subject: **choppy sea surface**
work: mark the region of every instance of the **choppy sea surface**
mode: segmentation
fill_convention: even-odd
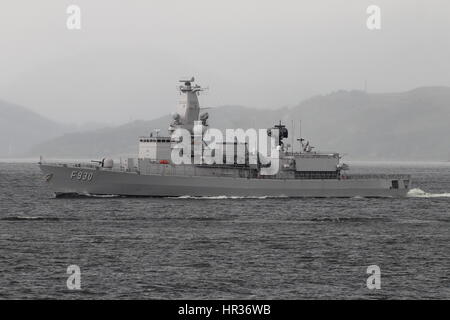
[[[293,199],[284,198],[266,199],[191,198],[187,197],[173,198],[55,198],[46,185],[36,163],[0,163],[0,299],[34,298],[79,299],[258,299],[405,299],[409,298],[450,299],[450,164],[388,164],[358,163],[353,170],[357,172],[399,172],[412,174],[414,187],[407,198]],[[366,285],[367,269],[371,265],[379,265],[381,272],[381,289],[369,290]],[[68,290],[66,283],[69,276],[66,272],[69,265],[78,265],[81,270],[81,290]]]

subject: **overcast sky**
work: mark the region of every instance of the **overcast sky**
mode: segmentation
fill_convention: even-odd
[[[176,87],[179,77],[194,75],[200,84],[210,88],[209,92],[201,97],[201,106],[233,104],[264,108],[275,108],[295,105],[303,99],[341,89],[363,89],[366,79],[368,92],[402,91],[421,86],[450,85],[450,0],[314,0],[307,1],[217,0],[132,0],[128,1],[118,0],[2,0],[0,15],[0,98],[23,105],[52,119],[71,123],[94,122],[122,123],[131,120],[150,119],[174,111],[178,96]],[[381,30],[371,31],[366,28],[366,9],[371,3],[381,7]],[[66,9],[71,3],[81,7],[81,30],[68,30],[66,26]]]

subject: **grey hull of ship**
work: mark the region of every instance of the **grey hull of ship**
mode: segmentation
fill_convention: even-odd
[[[382,178],[374,179],[314,179],[310,180],[304,179],[254,179],[227,177],[195,176],[143,175],[132,172],[113,171],[98,169],[48,165],[42,164],[41,169],[45,175],[52,191],[57,195],[71,194],[92,195],[104,195],[178,197],[182,196],[205,197],[225,196],[232,197],[353,197],[357,196],[366,197],[401,197],[407,194],[408,189],[391,189],[391,180]],[[78,179],[72,172],[81,170],[84,175],[82,179]]]

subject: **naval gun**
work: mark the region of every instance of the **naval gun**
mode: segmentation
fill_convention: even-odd
[[[113,159],[107,158],[102,158],[102,160],[91,160],[92,163],[96,163],[100,165],[103,168],[113,168],[114,164],[114,163]]]

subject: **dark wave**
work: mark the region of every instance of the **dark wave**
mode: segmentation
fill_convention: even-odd
[[[387,218],[375,217],[327,217],[324,217],[320,218],[313,218],[308,220],[308,221],[317,222],[369,222],[380,221],[384,221],[388,220]]]
[[[9,217],[4,217],[0,218],[0,220],[5,221],[58,221],[61,219],[57,217],[45,217],[25,216],[7,216]]]

